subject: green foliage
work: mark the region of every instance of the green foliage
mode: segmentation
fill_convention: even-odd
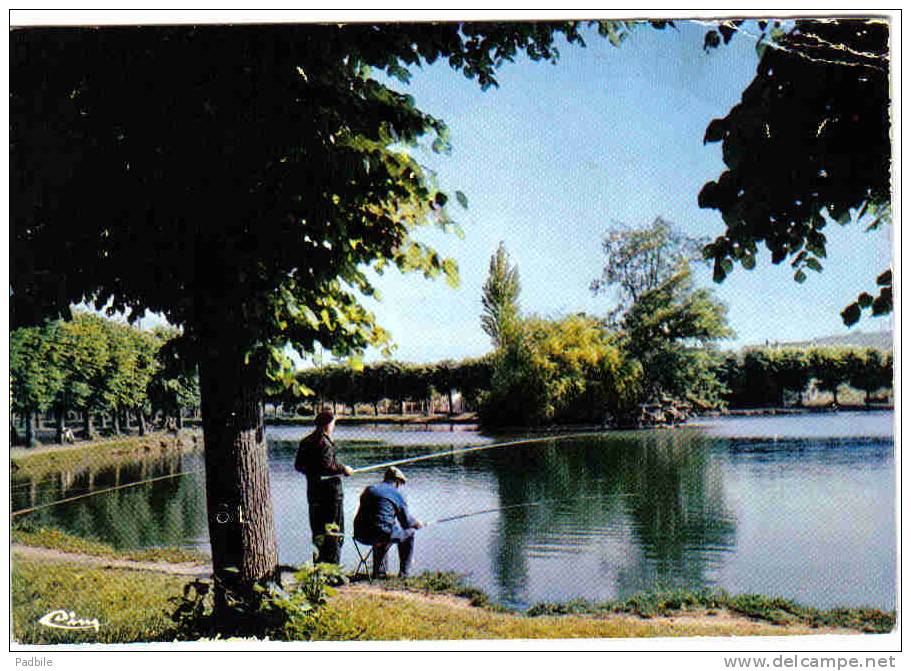
[[[797,403],[813,381],[819,389],[835,394],[845,383],[865,393],[865,401],[869,404],[874,393],[892,386],[892,354],[872,348],[865,349],[838,347],[813,348],[809,350],[792,348],[751,348],[740,355],[728,354],[718,368],[718,376],[727,388],[725,399],[733,407],[785,406],[788,393],[797,398]]]
[[[490,337],[494,347],[498,347],[509,337],[510,331],[516,328],[520,313],[518,298],[520,291],[520,283],[517,265],[510,265],[509,256],[504,245],[501,241],[495,254],[491,256],[488,276],[482,288],[482,313],[481,320],[482,328]]]
[[[706,257],[714,260],[716,281],[722,281],[737,262],[752,269],[761,242],[769,249],[775,265],[789,258],[796,282],[807,280],[806,268],[820,273],[828,239],[823,231],[831,220],[843,226],[853,219],[866,222],[869,231],[891,220],[890,198],[889,25],[885,19],[801,19],[785,32],[779,24],[760,37],[761,56],[754,79],[725,118],[712,120],[705,133],[705,142],[721,142],[726,169],[717,180],[707,183],[699,194],[699,206],[720,211],[727,231],[704,249]],[[845,324],[857,323],[863,310],[870,308],[875,316],[892,310],[892,277],[888,271],[878,277],[879,296],[864,293],[841,313]],[[737,22],[726,22],[728,29],[738,29]],[[705,43],[717,47],[717,37]]]
[[[627,407],[637,392],[641,370],[637,363],[630,360],[614,343],[601,322],[589,316],[579,314],[556,320],[547,320],[535,317],[522,319],[515,333],[497,352],[494,358],[490,393],[484,398],[481,409],[481,420],[490,425],[539,425],[557,422],[603,422]]]
[[[11,332],[11,376],[14,412],[47,411],[52,406],[62,411],[73,409],[86,412],[107,411],[114,414],[126,411],[145,412],[148,404],[160,408],[182,407],[199,404],[198,381],[188,372],[186,359],[177,354],[178,332],[171,330],[144,331],[88,312],[77,312],[71,320],[50,322],[41,327],[20,328]]]
[[[688,236],[658,216],[650,226],[642,229],[616,228],[607,232],[602,243],[606,261],[602,275],[590,287],[595,294],[616,290],[616,307],[608,316],[608,323],[619,329],[618,342],[627,356],[639,363],[644,373],[634,403],[664,401],[683,402],[705,409],[719,406],[724,389],[715,374],[718,357],[712,346],[716,341],[733,335],[726,324],[726,309],[707,289],[694,289],[690,267],[700,256],[700,251],[705,241]]]
[[[61,353],[62,345],[58,326],[54,323],[49,323],[44,326],[18,329],[10,333],[10,378],[12,405],[14,411],[22,413],[31,413],[46,410],[63,387],[64,375],[61,365]]]
[[[701,249],[706,241],[687,236],[659,216],[649,226],[641,229],[620,227],[609,230],[602,239],[602,248],[606,258],[602,276],[591,283],[591,290],[597,294],[617,288],[618,313],[627,309],[644,294],[656,289],[691,262],[701,257]]]
[[[148,384],[148,397],[153,408],[161,409],[173,414],[180,408],[199,406],[201,401],[197,368],[186,349],[187,342],[176,329],[157,328],[153,333],[157,343],[157,357],[158,365]]]
[[[851,361],[849,357],[850,350],[846,348],[815,348],[807,352],[813,377],[818,388],[833,394],[835,404],[838,404],[838,388],[849,381]]]
[[[424,364],[409,364],[390,360],[364,365],[358,370],[347,364],[334,364],[300,370],[295,375],[299,386],[309,388],[318,399],[329,399],[340,400],[350,404],[365,403],[373,404],[377,408],[382,401],[422,401],[440,394],[447,395],[449,391],[458,391],[468,403],[472,403],[478,396],[481,390],[489,388],[490,372],[490,362],[488,357],[466,359],[459,361],[444,360],[440,362]],[[273,401],[294,405],[299,400],[292,392],[271,396]]]
[[[254,637],[276,640],[311,640],[316,637],[323,638],[330,628],[336,640],[358,638],[359,631],[327,614],[324,607],[335,591],[331,584],[343,578],[339,567],[326,564],[300,566],[293,576],[293,585],[287,589],[273,581],[261,581],[254,585],[250,593],[238,594],[226,590],[225,596],[228,604],[223,620],[216,621],[213,606],[214,589],[211,581],[195,580],[185,585],[182,596],[170,598],[173,608],[169,616],[175,624],[178,638],[182,640],[194,640],[224,636]]]
[[[645,292],[627,310],[620,322],[624,350],[642,365],[644,373],[641,398],[652,401],[665,397],[683,400],[702,408],[715,407],[719,404],[723,388],[714,375],[717,356],[711,348],[715,342],[733,335],[726,322],[726,307],[716,299],[709,290],[694,288],[690,270],[685,267],[654,288]]]
[[[371,75],[373,68],[406,83],[413,68],[442,59],[484,88],[497,85],[496,70],[522,53],[534,61],[557,61],[557,38],[584,46],[580,30],[590,24],[615,45],[638,24],[632,22],[478,23],[219,26],[19,30],[12,43],[11,151],[14,179],[11,310],[16,326],[65,312],[87,295],[97,304],[138,317],[146,308],[162,313],[199,346],[219,340],[256,358],[256,352],[282,352],[287,344],[304,354],[319,346],[338,355],[389,344],[389,337],[358,298],[376,294],[364,270],[370,266],[380,273],[391,267],[457,282],[456,264],[412,237],[418,227],[433,224],[445,231],[458,231],[434,176],[410,150],[422,142],[440,154],[451,149],[446,123],[416,108],[414,99],[389,87]],[[456,191],[455,198],[465,208],[468,198]]]

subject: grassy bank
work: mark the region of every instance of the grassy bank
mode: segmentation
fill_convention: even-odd
[[[351,638],[351,632],[369,640],[430,639],[537,638],[766,635],[844,633],[846,629],[883,632],[894,626],[894,615],[853,609],[850,617],[834,611],[788,610],[793,617],[781,617],[774,612],[786,610],[778,600],[761,597],[731,597],[724,603],[682,593],[645,595],[612,604],[585,604],[541,605],[530,614],[515,613],[492,607],[484,594],[463,584],[452,574],[433,573],[380,585],[359,583],[342,588],[326,605],[326,626],[316,632],[319,639]],[[175,632],[168,614],[174,609],[168,598],[178,596],[188,580],[184,577],[118,568],[99,568],[63,561],[25,558],[14,553],[12,580],[13,626],[15,640],[24,643],[67,643],[86,642],[115,643],[174,640]],[[57,608],[75,612],[76,617],[99,619],[99,630],[71,631],[51,629],[38,624],[39,618]]]
[[[11,468],[13,476],[34,479],[38,479],[61,472],[77,472],[89,468],[97,470],[123,463],[132,463],[138,458],[159,456],[177,451],[190,451],[202,448],[202,433],[195,430],[185,430],[176,435],[163,432],[152,433],[142,437],[135,436],[97,440],[62,446],[48,446],[32,449],[16,448],[11,451]]]

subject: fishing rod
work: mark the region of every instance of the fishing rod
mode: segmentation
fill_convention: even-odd
[[[455,450],[449,450],[376,464],[352,470],[352,474],[370,472],[393,466],[447,456],[453,456],[466,453],[502,447],[530,444],[556,440],[572,439],[582,437],[590,437],[593,432],[568,434],[490,444],[478,445]],[[128,488],[148,483],[186,475],[203,473],[205,471],[201,470],[185,471],[144,480],[93,491],[28,508],[12,512],[10,518],[15,517],[46,508],[117,490]],[[341,475],[334,475],[324,479],[341,477]]]
[[[574,497],[568,497],[556,499],[545,499],[533,502],[512,504],[500,507],[486,509],[440,518],[424,523],[421,528],[425,528],[432,525],[436,525],[471,517],[517,508],[540,506],[549,503],[595,499],[605,499],[606,495],[590,495],[592,496]]]
[[[384,462],[351,470],[353,474],[366,473],[386,468],[440,457],[461,455],[467,453],[505,447],[532,444],[557,440],[573,439],[583,437],[591,437],[594,432],[583,432],[585,433],[567,434],[527,439],[498,443],[477,445],[458,449],[452,449],[434,453]],[[341,474],[326,476],[322,479],[341,478]]]
[[[191,474],[203,473],[202,469],[193,471],[185,471],[144,480],[115,486],[93,491],[28,508],[18,510],[11,513],[10,518],[15,517],[38,510],[78,500],[92,496],[118,490],[129,488],[148,483]]]

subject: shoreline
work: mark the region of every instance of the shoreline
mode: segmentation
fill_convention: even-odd
[[[524,612],[497,607],[485,593],[467,585],[455,574],[426,572],[404,581],[394,579],[380,583],[352,582],[339,587],[324,607],[339,627],[321,631],[314,640],[331,640],[356,630],[360,640],[415,640],[467,638],[597,638],[653,636],[729,636],[887,633],[895,628],[895,612],[868,608],[815,609],[784,599],[756,594],[730,595],[720,591],[645,591],[622,600],[599,603],[580,600],[539,604]],[[13,611],[14,637],[22,643],[65,643],[73,641],[34,624],[48,605],[27,595],[43,593],[43,583],[63,584],[68,606],[78,612],[87,612],[112,625],[104,629],[107,639],[79,638],[83,643],[120,643],[174,639],[163,609],[188,580],[204,578],[209,570],[208,564],[139,561],[13,546]],[[113,607],[130,591],[130,607]],[[68,580],[69,574],[78,575],[79,580]]]

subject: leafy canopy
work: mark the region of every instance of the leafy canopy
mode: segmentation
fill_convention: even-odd
[[[639,229],[622,226],[611,229],[603,236],[602,247],[605,257],[605,264],[602,276],[592,282],[591,289],[596,294],[605,293],[613,289],[617,290],[619,311],[625,310],[645,293],[656,289],[696,258],[700,258],[704,240],[687,236],[673,225],[658,216],[649,226]]]
[[[699,206],[720,211],[727,230],[704,249],[707,257],[714,260],[714,280],[722,282],[737,261],[746,269],[754,268],[760,243],[766,246],[775,265],[789,259],[796,282],[805,282],[808,271],[822,272],[828,236],[823,232],[832,220],[841,226],[864,219],[869,231],[891,221],[890,199],[889,24],[881,19],[796,20],[788,30],[778,24],[758,23],[762,32],[757,46],[761,56],[754,79],[727,116],[711,121],[705,133],[705,142],[721,142],[726,170],[715,180],[706,184],[699,195]],[[856,323],[867,307],[876,316],[892,310],[892,277],[888,268],[877,275],[877,297],[865,292],[841,313],[847,325]],[[744,22],[725,22],[724,42]],[[719,36],[706,40],[706,47],[718,46]]]
[[[363,269],[392,267],[457,280],[457,266],[413,238],[414,229],[432,222],[448,232],[457,228],[445,209],[449,198],[409,149],[429,135],[434,152],[450,151],[445,123],[419,110],[410,96],[397,92],[371,75],[374,68],[407,83],[411,68],[442,59],[485,88],[497,85],[496,70],[522,53],[533,60],[556,61],[560,35],[569,43],[583,44],[579,22],[517,23],[384,24],[44,29],[15,30],[11,35],[11,172],[13,176],[11,304],[14,324],[34,323],[85,299],[137,317],[147,309],[162,313],[194,342],[214,342],[246,352],[294,345],[304,354],[318,344],[338,355],[389,339],[357,297],[375,293]],[[598,23],[599,32],[617,45],[634,25],[628,22]]]

